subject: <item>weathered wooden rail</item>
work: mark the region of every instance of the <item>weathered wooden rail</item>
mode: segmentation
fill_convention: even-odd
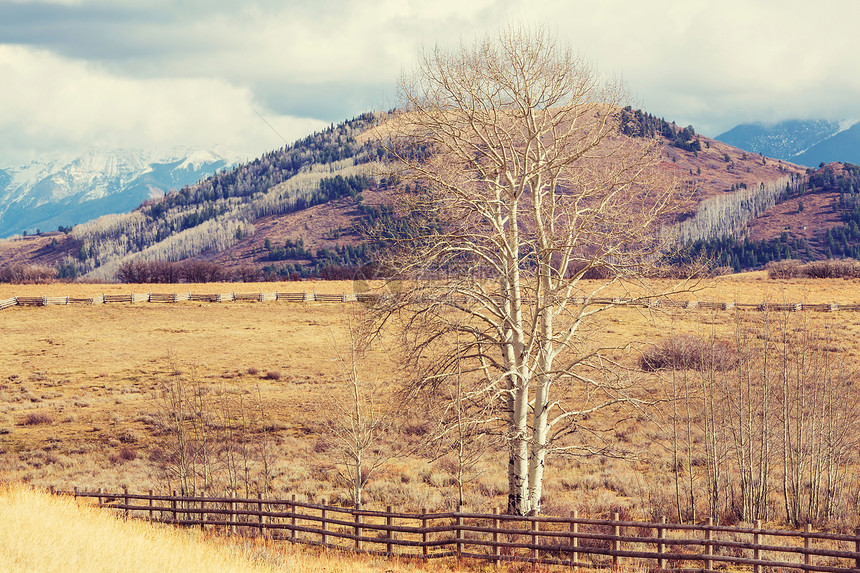
[[[657,523],[621,520],[616,512],[612,520],[580,518],[575,511],[568,518],[544,516],[530,517],[464,512],[403,513],[350,508],[302,502],[295,500],[228,497],[209,497],[121,493],[75,491],[63,494],[96,499],[99,506],[122,512],[124,516],[189,527],[222,528],[228,533],[243,535],[265,535],[281,540],[339,549],[427,559],[460,556],[497,562],[516,561],[599,569],[626,567],[679,572],[704,572],[724,570],[728,566],[759,573],[765,568],[838,573],[860,571],[860,530],[853,535],[813,532],[808,525],[805,531],[764,529],[759,521],[751,528],[697,524]]]
[[[175,303],[184,301],[213,303],[234,302],[268,302],[272,301],[301,302],[348,303],[357,302],[373,305],[381,300],[381,295],[365,293],[326,294],[313,292],[235,293],[183,293],[103,294],[89,298],[62,296],[35,296],[13,297],[0,301],[0,311],[15,306],[39,306],[81,304],[93,305],[123,303],[130,304],[143,303]],[[786,312],[814,311],[819,312],[860,311],[860,303],[843,304],[834,302],[826,303],[768,302],[756,303],[680,300],[666,298],[640,299],[628,299],[605,297],[596,297],[589,299],[573,299],[574,304],[583,304],[609,306],[628,306],[652,308],[675,308],[691,310],[716,311],[743,310],[755,311]]]

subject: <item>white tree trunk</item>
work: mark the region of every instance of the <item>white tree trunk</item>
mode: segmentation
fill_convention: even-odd
[[[451,55],[439,50],[424,54],[417,73],[400,81],[405,111],[379,132],[380,142],[399,161],[398,174],[416,184],[411,195],[404,194],[404,212],[427,214],[427,221],[444,221],[441,229],[419,230],[401,260],[394,259],[391,267],[414,273],[413,289],[386,309],[390,314],[416,311],[405,322],[415,336],[412,355],[418,367],[427,369],[428,386],[450,374],[450,347],[438,353],[444,363],[428,366],[422,362],[455,333],[474,337],[473,344],[453,350],[459,358],[480,363],[473,370],[487,392],[499,397],[508,449],[509,513],[540,512],[545,463],[552,438],[586,414],[631,399],[629,394],[595,377],[586,380],[579,372],[603,368],[590,340],[580,340],[578,329],[589,317],[612,306],[597,308],[582,303],[622,276],[640,276],[637,270],[659,258],[657,233],[666,213],[674,207],[675,189],[650,171],[660,161],[659,148],[648,142],[632,142],[618,137],[624,94],[621,85],[603,81],[588,64],[555,45],[555,39],[543,30],[510,29]],[[586,270],[607,268],[612,277],[595,287],[582,281]],[[562,384],[573,401],[569,408],[552,399],[553,386]],[[439,281],[440,270],[455,278]],[[472,272],[477,268],[486,269],[490,277]],[[418,159],[412,149],[429,150]],[[499,292],[488,292],[490,282]]]

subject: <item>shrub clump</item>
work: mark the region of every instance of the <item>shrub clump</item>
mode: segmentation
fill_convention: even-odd
[[[687,334],[664,339],[661,343],[650,348],[643,353],[640,359],[640,368],[645,371],[655,371],[669,369],[681,370],[720,371],[728,370],[734,367],[738,361],[737,351],[733,344],[727,341],[717,340],[707,340]]]
[[[53,418],[49,414],[45,413],[29,413],[24,419],[21,423],[21,425],[32,426],[36,425],[49,424],[53,423]]]
[[[58,272],[56,268],[42,265],[24,264],[19,264],[0,267],[0,283],[25,284],[43,284],[52,282],[58,278]]]
[[[767,265],[768,275],[770,279],[811,278],[860,278],[860,262],[853,259],[832,259],[821,261],[813,261],[805,264],[798,260],[791,259],[772,262]]]
[[[110,455],[108,460],[114,465],[125,462],[130,461],[137,459],[137,452],[133,449],[127,447],[123,448],[117,452]]]

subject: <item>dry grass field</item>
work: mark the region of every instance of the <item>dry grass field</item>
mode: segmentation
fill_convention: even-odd
[[[259,404],[264,404],[271,497],[297,495],[300,500],[348,503],[347,491],[335,482],[324,416],[329,399],[342,384],[334,349],[346,339],[345,315],[353,306],[334,303],[210,303],[182,302],[173,304],[114,304],[94,306],[14,307],[0,313],[0,478],[45,486],[166,491],[177,488],[164,457],[163,401],[158,398],[165,382],[175,378],[202,389],[218,404],[218,396],[231,396],[250,418]],[[659,412],[644,411],[621,417],[608,436],[627,457],[550,458],[547,475],[545,513],[563,515],[576,508],[583,515],[606,515],[612,511],[652,517],[671,490],[667,429]],[[734,313],[722,311],[647,311],[618,308],[606,314],[599,333],[608,340],[633,346],[618,358],[636,363],[638,351],[671,335],[713,333],[728,339],[735,326]],[[392,459],[367,485],[366,505],[379,508],[389,505],[406,510],[452,508],[457,500],[449,470],[420,456],[409,454]],[[689,299],[748,302],[856,302],[860,297],[857,280],[770,281],[761,272],[710,280],[699,292],[683,295]],[[0,298],[41,294],[83,296],[107,293],[191,291],[195,293],[236,292],[352,292],[351,282],[282,283],[198,285],[0,285]],[[478,512],[503,507],[507,484],[502,463],[487,460],[467,488],[467,504]],[[835,334],[844,366],[856,366],[860,331],[860,312],[809,313],[808,320]],[[392,339],[376,346],[362,372],[394,388],[401,377]],[[642,381],[656,399],[665,393],[664,382],[652,375]],[[246,443],[259,443],[261,432],[256,430],[243,437]]]
[[[54,497],[18,486],[0,487],[0,570],[9,573],[92,573],[126,571],[162,573],[230,572],[235,573],[259,573],[286,571],[297,573],[324,572],[358,573],[468,570],[479,571],[487,569],[487,565],[475,564],[462,570],[453,562],[416,563],[375,557],[316,551],[308,547],[272,542],[261,538],[237,539],[130,520],[126,521],[110,512],[86,506],[73,500]]]

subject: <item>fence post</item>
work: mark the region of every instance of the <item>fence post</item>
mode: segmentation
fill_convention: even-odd
[[[422,508],[422,519],[421,517],[422,525],[422,544],[423,554],[426,559],[427,555],[428,557],[429,549],[427,545],[428,539],[428,533],[426,532],[427,524],[427,517],[426,519],[427,512],[427,508]]]
[[[236,496],[236,491],[232,489],[231,494],[230,511],[231,533],[235,535],[236,531],[236,504],[235,500]]]
[[[494,516],[493,521],[493,532],[492,536],[493,544],[493,559],[495,568],[499,566],[500,558],[500,547],[498,544],[499,539],[500,519],[498,518],[499,512],[499,507],[494,507],[492,511]]]
[[[860,553],[860,528],[855,528],[855,539],[854,548],[855,552]],[[860,557],[855,558],[855,568],[860,568]]]
[[[128,510],[129,501],[128,488],[124,486],[123,490],[124,494],[123,498],[124,500],[124,518],[128,520],[129,514],[129,508]]]
[[[570,532],[574,534],[571,538],[571,544],[574,549],[571,554],[571,559],[570,566],[571,570],[576,571],[578,568],[578,536],[576,535],[578,532],[578,510],[573,510],[571,513]]]
[[[327,534],[325,533],[327,528],[327,523],[326,519],[327,513],[325,505],[326,505],[326,500],[324,497],[321,501],[322,506],[321,513],[321,529],[324,531],[321,535],[321,540],[324,547],[327,543]]]
[[[259,531],[261,536],[265,536],[264,521],[264,516],[262,515],[263,507],[262,498],[258,496],[258,504],[257,502],[258,509],[258,513]]]
[[[74,499],[76,500],[78,496],[78,488],[76,485],[74,488]]]
[[[615,522],[613,526],[613,535],[615,538],[612,545],[613,549],[613,552],[618,552],[620,549],[620,540],[617,538],[620,537],[620,526],[617,524],[620,519],[620,515],[617,511],[613,515],[613,521]],[[619,565],[620,560],[618,554],[613,554],[612,558],[613,564],[613,568],[617,569]]]
[[[657,551],[659,555],[662,555],[658,559],[658,568],[662,570],[666,569],[667,561],[662,557],[665,551],[665,544],[662,540],[665,539],[665,528],[661,526],[657,526],[657,536],[660,540],[657,544]],[[661,524],[665,525],[667,521],[665,515],[661,520]]]
[[[362,535],[361,522],[361,517],[360,513],[361,509],[361,505],[356,503],[354,517],[355,523],[354,530],[356,538],[355,541],[355,546],[357,550],[361,550],[362,546],[362,541],[358,538]]]
[[[204,512],[205,506],[205,502],[203,498],[201,496],[200,505],[200,529],[205,532],[205,525],[206,515]]]
[[[532,521],[532,546],[534,544],[533,555],[536,560],[539,556],[539,551],[537,548],[538,541],[538,537],[537,533],[540,529],[539,522],[536,515],[535,515]]]
[[[103,504],[103,497],[102,499],[103,488],[99,488],[98,491],[98,500],[99,506],[102,506]]]
[[[761,542],[761,535],[759,531],[761,530],[761,520],[757,519],[755,523],[754,544],[754,560],[759,561],[761,556],[761,552],[760,548]],[[757,562],[754,566],[754,573],[761,573],[762,569],[761,565]]]
[[[714,552],[714,548],[711,542],[713,538],[713,532],[711,528],[713,527],[714,521],[712,517],[709,517],[707,523],[707,528],[705,531],[705,538],[707,543],[705,551],[707,556],[713,556]],[[713,559],[705,559],[705,569],[709,570],[713,569]]]
[[[297,536],[296,527],[296,504],[295,506],[296,499],[296,495],[292,493],[291,498],[292,503],[291,508],[291,513],[293,514],[291,517],[291,541],[295,542]]]
[[[149,494],[148,507],[149,505],[148,518],[151,523],[153,520],[153,490],[151,489],[149,490]]]
[[[388,540],[386,547],[386,552],[389,556],[393,555],[393,545],[392,541],[394,537],[394,534],[390,527],[393,526],[392,507],[390,505],[386,507],[386,525],[390,528],[386,530],[386,536]]]
[[[811,556],[808,552],[811,546],[811,540],[810,535],[812,531],[812,527],[811,523],[807,523],[805,529],[805,533],[808,534],[804,536],[804,549],[807,553],[804,553],[804,565],[811,565]],[[855,540],[855,551],[857,543]]]
[[[456,526],[455,530],[456,538],[456,550],[458,557],[462,554],[463,545],[461,538],[462,533],[461,526],[463,525],[462,512],[462,505],[457,505]]]
[[[172,517],[172,523],[176,524],[177,518],[177,506],[176,497],[176,493],[175,489],[172,493],[171,499]]]

